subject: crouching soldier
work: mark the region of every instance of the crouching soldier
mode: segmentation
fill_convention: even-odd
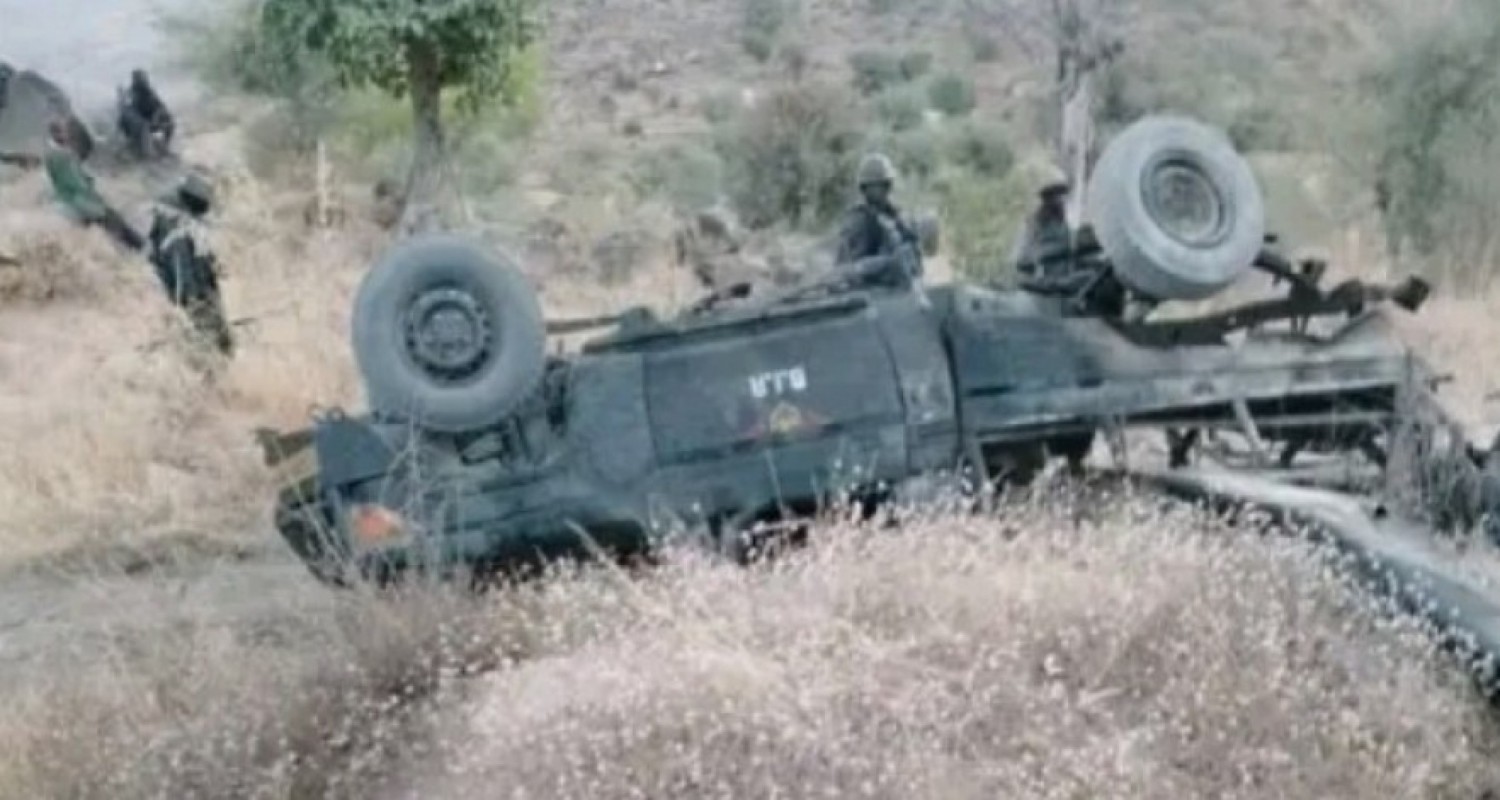
[[[170,300],[187,314],[198,334],[224,356],[232,356],[234,344],[229,325],[225,317],[217,279],[216,258],[208,248],[202,221],[212,207],[212,189],[201,177],[190,175],[182,180],[175,190],[158,200],[149,234],[149,258]]]
[[[135,154],[142,159],[164,154],[169,150],[175,129],[175,120],[157,93],[143,70],[137,69],[132,72],[129,86],[120,94],[118,125]]]

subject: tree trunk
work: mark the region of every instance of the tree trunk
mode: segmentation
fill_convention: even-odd
[[[405,201],[400,227],[409,232],[440,224],[442,201],[447,188],[446,152],[441,112],[441,85],[440,57],[438,51],[427,42],[410,42],[405,48],[413,117],[414,149],[405,189]]]
[[[1085,70],[1078,70],[1070,87],[1071,93],[1062,97],[1062,133],[1061,160],[1070,188],[1066,210],[1066,216],[1070,227],[1077,228],[1082,220],[1088,186],[1089,153],[1093,145],[1092,114],[1092,76]]]
[[[1104,34],[1098,8],[1078,0],[1052,0],[1057,52],[1056,89],[1060,123],[1056,144],[1057,165],[1066,177],[1070,189],[1066,206],[1066,216],[1070,226],[1075,228],[1081,223],[1086,203],[1091,154],[1094,146],[1094,74],[1118,54],[1120,46]]]

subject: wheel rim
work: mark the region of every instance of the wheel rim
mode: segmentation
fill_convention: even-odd
[[[488,313],[476,297],[470,292],[452,286],[428,291],[418,296],[407,311],[405,328],[407,349],[414,362],[432,378],[447,382],[459,381],[471,376],[483,365],[493,346],[493,333]]]
[[[1179,156],[1168,156],[1158,161],[1147,170],[1143,180],[1143,192],[1146,210],[1160,229],[1170,237],[1190,247],[1200,248],[1213,246],[1224,240],[1228,232],[1228,210],[1226,201],[1213,180],[1197,163]]]

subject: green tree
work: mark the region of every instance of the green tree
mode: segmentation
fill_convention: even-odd
[[[276,36],[297,36],[313,51],[326,57],[344,87],[372,86],[398,97],[410,98],[415,145],[405,192],[409,203],[432,201],[448,181],[442,98],[445,89],[457,90],[460,107],[473,112],[489,101],[513,102],[520,96],[521,57],[538,37],[537,0],[267,0],[261,23]]]

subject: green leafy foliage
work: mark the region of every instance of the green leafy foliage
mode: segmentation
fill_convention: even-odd
[[[727,168],[729,195],[747,226],[761,228],[783,223],[795,226],[817,226],[827,223],[848,203],[865,124],[849,93],[825,84],[807,83],[776,88],[754,106],[737,114],[721,133],[718,144]]]
[[[748,54],[760,61],[767,61],[775,53],[778,38],[794,10],[791,5],[792,0],[743,0],[742,10],[741,43]]]
[[[990,63],[999,60],[1001,53],[1001,48],[999,42],[994,35],[980,28],[973,28],[967,36],[970,52],[975,61],[979,63]]]
[[[848,57],[848,63],[854,74],[853,80],[855,88],[865,95],[872,95],[904,81],[900,56],[883,50],[861,50],[853,53]]]
[[[900,57],[900,68],[903,79],[910,81],[922,77],[928,73],[933,63],[933,57],[931,53],[926,51],[910,51]]]
[[[645,152],[637,161],[629,177],[638,195],[645,197],[664,195],[675,210],[681,213],[691,213],[713,204],[722,188],[724,168],[722,161],[714,152],[691,144],[678,143]]]
[[[414,82],[430,80],[445,88],[457,89],[462,106],[472,111],[491,99],[513,100],[518,96],[526,49],[536,40],[539,25],[533,0],[451,0],[442,3],[419,0],[266,0],[263,19],[268,30],[293,33],[312,50],[327,57],[343,86],[374,86],[399,97],[411,92]]]
[[[937,186],[944,226],[945,249],[950,255],[956,271],[972,279],[1004,285],[1012,279],[1009,263],[1009,254],[1030,207],[1034,192],[1022,176],[1014,171],[1001,180],[958,170],[944,175]]]
[[[938,136],[931,130],[924,128],[916,128],[899,132],[887,131],[874,134],[867,146],[868,149],[884,153],[892,159],[900,175],[904,191],[915,190],[935,175],[943,165],[943,154]]]
[[[875,95],[890,88],[916,79],[924,75],[930,70],[933,58],[931,53],[924,51],[911,51],[904,54],[895,53],[882,49],[858,50],[848,56],[848,63],[854,74],[853,79],[855,88],[865,95]]]
[[[960,167],[988,178],[999,178],[1005,176],[1011,169],[1016,159],[1010,143],[1013,134],[1000,125],[969,120],[952,131],[948,144],[948,151],[953,162]]]
[[[925,99],[922,94],[911,87],[897,87],[886,91],[877,98],[876,109],[880,118],[894,131],[906,131],[917,127],[922,124],[926,107]]]
[[[929,83],[928,94],[932,107],[950,116],[962,116],[973,110],[977,102],[975,90],[972,80],[955,72],[948,72],[937,76]]]
[[[1378,157],[1374,176],[1393,250],[1422,258],[1437,256],[1459,259],[1480,255],[1462,252],[1465,245],[1494,246],[1493,220],[1500,216],[1500,193],[1495,186],[1495,165],[1500,157],[1500,139],[1495,133],[1500,117],[1500,8],[1489,2],[1472,2],[1448,20],[1416,34],[1402,47],[1393,51],[1370,78],[1368,89],[1380,103]]]

